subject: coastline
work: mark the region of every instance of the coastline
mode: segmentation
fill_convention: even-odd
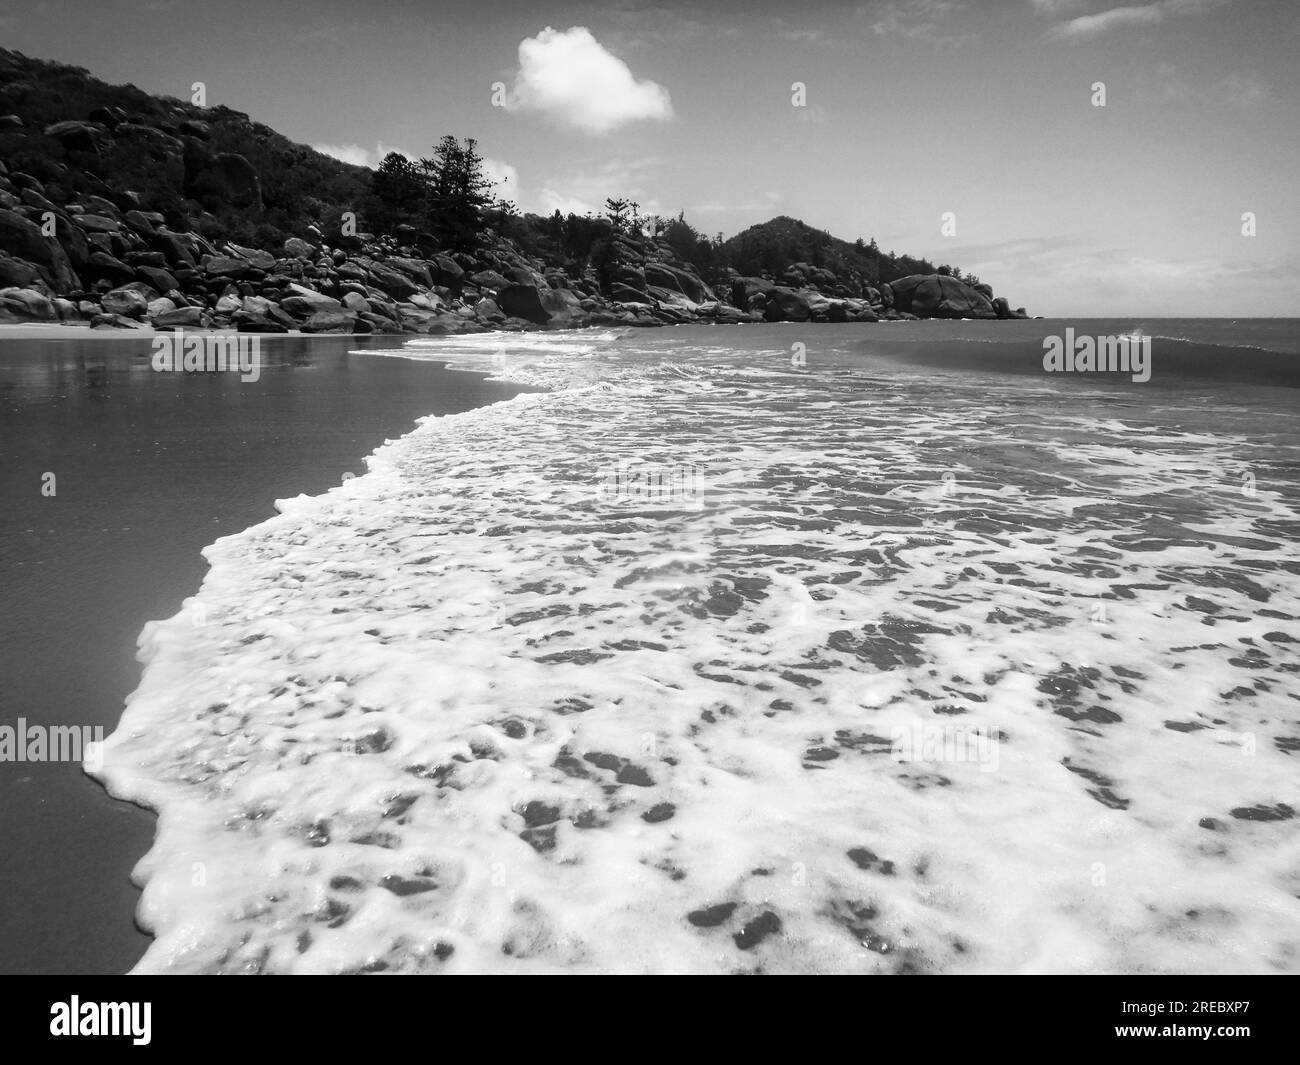
[[[263,359],[277,369],[226,411],[201,399],[234,383],[196,378],[179,394],[173,376],[138,372],[148,346],[141,336],[78,327],[0,327],[0,379],[8,385],[2,403],[13,406],[0,433],[9,464],[0,476],[7,502],[4,551],[9,608],[3,621],[9,716],[40,725],[117,728],[126,698],[140,682],[139,639],[151,620],[172,616],[198,588],[208,568],[202,552],[217,539],[274,516],[274,501],[324,491],[387,439],[402,435],[428,414],[469,410],[519,394],[525,388],[442,367],[388,359],[359,360],[346,352],[375,345],[371,338],[288,336],[263,349]],[[7,864],[0,902],[0,972],[109,974],[130,968],[151,942],[131,920],[139,895],[131,873],[150,846],[158,822],[152,811],[114,800],[77,762],[25,763],[0,773],[0,852],[24,858]],[[36,502],[30,487],[50,467],[59,472],[58,497]],[[236,423],[245,460],[212,444],[227,438]],[[146,461],[132,458],[138,441],[148,441]],[[78,416],[93,402],[94,419]]]

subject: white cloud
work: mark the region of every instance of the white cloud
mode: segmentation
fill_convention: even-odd
[[[584,26],[561,31],[548,27],[534,38],[527,38],[519,44],[519,68],[506,102],[507,110],[542,114],[559,124],[594,134],[603,134],[638,120],[667,120],[674,117],[669,92],[651,80],[637,81],[625,62],[606,50]]]
[[[1053,27],[1052,35],[1063,38],[1083,38],[1096,36],[1120,27],[1157,24],[1170,16],[1203,11],[1221,4],[1227,0],[1156,0],[1148,4],[1116,7],[1089,15],[1081,16]]]
[[[486,177],[494,183],[494,193],[502,198],[514,201],[518,207],[520,189],[517,169],[509,163],[490,157],[484,157],[482,161],[482,168]]]
[[[332,157],[346,163],[361,166],[370,166],[370,156],[367,150],[355,144],[336,145],[324,144],[312,144],[313,150]]]
[[[335,145],[319,143],[310,146],[315,150],[349,164],[377,168],[387,154],[395,151],[412,159],[417,158],[413,154],[402,149],[377,141],[373,152],[354,143]]]
[[[595,205],[575,197],[565,195],[548,188],[543,188],[537,197],[539,213],[546,215],[552,215],[557,209],[563,215],[573,214],[581,216],[590,213],[598,213]]]
[[[881,6],[871,26],[874,33],[884,35],[896,35],[914,39],[926,39],[934,37],[939,24],[963,6],[963,0],[891,0]]]

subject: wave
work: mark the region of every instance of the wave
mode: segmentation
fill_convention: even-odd
[[[480,410],[432,419],[371,455],[366,473],[320,496],[281,501],[277,517],[208,547],[209,576],[182,612],[141,634],[143,673],[97,774],[111,793],[159,811],[158,837],[140,865],[140,923],[156,937],[137,972],[894,972],[1297,971],[1300,934],[1294,915],[1295,730],[1297,471],[1289,422],[1261,434],[1229,421],[1190,429],[1184,411],[1141,409],[911,371],[885,375],[831,360],[793,373],[778,353],[612,331],[460,337],[414,342],[380,355],[430,359],[547,388]]]

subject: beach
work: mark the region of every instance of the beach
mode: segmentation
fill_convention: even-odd
[[[241,384],[237,375],[154,374],[148,338],[57,326],[2,326],[0,330],[0,483],[6,503],[0,556],[5,572],[3,725],[114,728],[140,676],[136,641],[145,622],[172,616],[204,578],[203,547],[271,516],[276,498],[321,492],[363,468],[363,456],[432,410],[457,411],[515,394],[516,388],[483,383],[481,376],[347,354],[369,343],[368,338],[271,338],[262,344],[266,372],[256,384]],[[0,852],[8,856],[0,866],[0,972],[121,973],[135,964],[150,942],[132,923],[138,894],[129,876],[153,838],[155,817],[138,807],[111,800],[78,764],[61,762],[6,764],[0,774]],[[43,474],[55,473],[54,496],[42,494]]]

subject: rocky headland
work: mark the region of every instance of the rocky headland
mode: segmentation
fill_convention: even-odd
[[[1026,317],[987,287],[931,268],[882,281],[866,258],[851,268],[853,247],[785,217],[767,224],[773,233],[796,231],[843,248],[835,266],[789,260],[750,277],[725,262],[725,243],[707,268],[685,260],[670,240],[601,216],[583,219],[581,244],[564,249],[540,236],[548,220],[506,215],[486,227],[473,248],[454,247],[412,224],[370,225],[385,214],[373,197],[370,171],[323,156],[228,108],[199,106],[99,82],[84,71],[0,49],[0,321],[84,323],[95,329],[232,329],[252,333],[441,334],[611,325],[652,326],[692,323],[855,322],[933,317],[987,319]],[[929,263],[891,256],[885,272],[908,265]],[[763,226],[734,239],[766,236]]]

